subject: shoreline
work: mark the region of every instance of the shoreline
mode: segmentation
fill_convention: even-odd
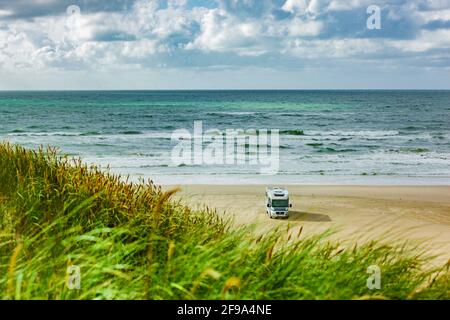
[[[352,176],[322,176],[318,175],[300,176],[294,174],[290,175],[280,175],[272,176],[255,174],[251,175],[217,174],[210,175],[196,174],[182,175],[181,177],[172,173],[163,174],[161,173],[147,173],[137,174],[125,171],[114,170],[110,172],[125,175],[129,175],[130,179],[137,180],[141,177],[150,178],[160,185],[279,185],[302,186],[420,186],[450,186],[450,177],[444,176],[440,177],[430,176],[410,177],[412,176],[385,176],[381,175],[373,176],[356,175]]]

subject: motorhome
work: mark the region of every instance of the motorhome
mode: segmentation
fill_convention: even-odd
[[[278,187],[267,187],[266,190],[266,211],[270,218],[289,218],[289,208],[293,207],[289,200],[289,193],[287,189]]]

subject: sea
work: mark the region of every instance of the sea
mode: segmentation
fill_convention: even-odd
[[[269,185],[306,184],[412,185],[450,185],[450,91],[408,91],[366,90],[350,91],[237,90],[233,91],[0,91],[0,141],[7,141],[34,149],[50,145],[58,148],[61,154],[81,159],[87,163],[100,165],[104,170],[134,180],[141,178],[153,180],[156,184],[265,184]],[[174,163],[174,147],[179,146],[180,138],[173,139],[177,132],[191,133],[195,140],[194,123],[201,124],[203,132],[216,132],[220,136],[231,130],[256,131],[258,135],[265,130],[274,136],[278,131],[277,170],[269,174],[260,172],[261,163]],[[208,141],[201,141],[200,146],[207,148]],[[245,149],[245,154],[249,156],[251,151]]]

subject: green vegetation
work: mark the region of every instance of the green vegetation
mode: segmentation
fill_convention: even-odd
[[[151,183],[128,183],[115,176],[105,174],[96,167],[87,167],[79,161],[57,156],[55,150],[35,151],[0,143],[0,294],[3,299],[272,299],[353,299],[364,298],[417,299],[449,299],[449,273],[448,266],[438,270],[430,270],[422,267],[428,260],[424,256],[405,249],[374,242],[343,250],[339,243],[326,241],[326,235],[297,240],[299,235],[280,230],[261,236],[255,235],[247,228],[233,229],[212,210],[193,211],[170,198],[176,190],[165,192]],[[381,290],[369,290],[366,285],[369,265],[378,265],[382,271]],[[81,289],[71,289],[67,287],[68,267],[77,265],[81,271]]]

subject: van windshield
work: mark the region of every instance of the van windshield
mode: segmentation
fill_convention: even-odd
[[[289,205],[289,201],[287,200],[272,200],[272,207],[288,207]]]

